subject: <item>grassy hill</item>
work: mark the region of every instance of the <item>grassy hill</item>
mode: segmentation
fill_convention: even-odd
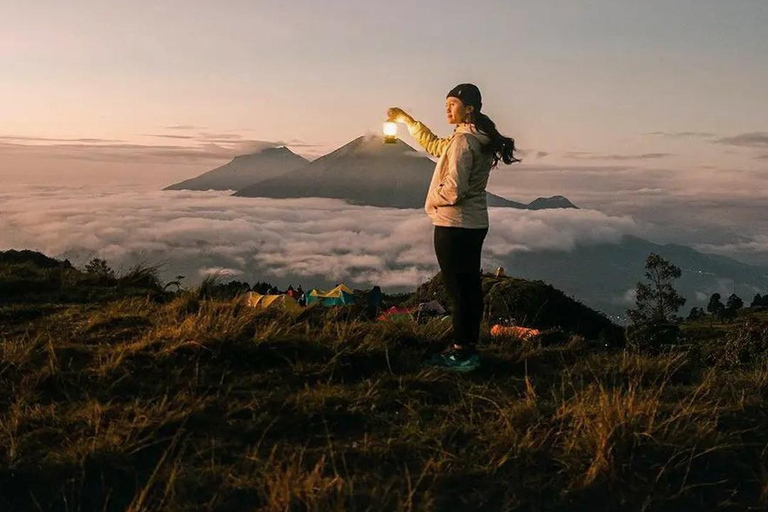
[[[0,510],[623,510],[755,510],[765,508],[768,495],[768,407],[768,312],[743,310],[735,321],[724,325],[707,319],[683,325],[684,343],[658,355],[606,348],[600,341],[574,333],[559,346],[490,337],[484,322],[481,343],[484,365],[476,374],[456,375],[419,367],[424,353],[441,349],[449,334],[446,323],[436,318],[423,323],[371,322],[349,313],[352,309],[316,309],[299,314],[254,311],[235,299],[209,299],[197,290],[165,292],[150,280],[117,283],[126,276],[77,281],[75,269],[65,268],[72,275],[49,295],[6,292],[0,308],[0,389],[8,390],[0,396]]]
[[[571,334],[576,334],[589,339],[601,340],[604,345],[621,346],[625,331],[613,323],[604,315],[569,297],[561,291],[540,280],[529,280],[508,276],[496,277],[492,274],[488,273],[482,275],[482,284],[486,322],[499,323],[511,319],[515,324],[545,330],[557,330]],[[442,304],[449,305],[448,294],[440,272],[434,278],[419,286],[406,302],[411,305],[436,299]]]

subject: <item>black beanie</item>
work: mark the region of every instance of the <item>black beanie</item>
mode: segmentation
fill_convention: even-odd
[[[459,84],[450,91],[446,97],[454,97],[460,99],[465,106],[475,106],[476,111],[480,111],[482,106],[481,93],[476,85],[468,83],[463,84]]]

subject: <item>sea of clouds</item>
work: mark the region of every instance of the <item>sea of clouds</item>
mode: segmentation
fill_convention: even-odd
[[[195,284],[212,271],[246,281],[266,280],[280,286],[301,283],[305,288],[343,282],[362,289],[377,284],[389,292],[412,290],[439,271],[433,249],[433,227],[423,211],[347,205],[341,200],[316,198],[282,199],[232,197],[228,191],[163,191],[140,186],[124,186],[117,192],[102,186],[71,186],[15,185],[0,192],[0,249],[33,249],[53,257],[66,258],[80,267],[96,256],[107,260],[115,269],[126,269],[139,262],[160,265],[161,277],[167,281],[184,274],[186,284]],[[644,228],[629,215],[611,215],[592,209],[560,209],[532,211],[490,208],[491,228],[485,242],[482,265],[491,270],[502,263],[500,257],[511,252],[550,249],[568,251],[577,244],[616,242],[625,234],[641,235]]]

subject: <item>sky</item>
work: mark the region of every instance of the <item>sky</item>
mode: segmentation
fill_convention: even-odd
[[[174,266],[199,277],[210,270],[252,268],[289,275],[343,275],[354,284],[356,268],[390,286],[416,285],[437,271],[424,212],[354,207],[335,201],[309,199],[299,203],[225,197],[227,193],[161,193],[160,188],[220,166],[236,156],[280,144],[312,160],[366,133],[380,133],[388,106],[399,106],[445,137],[453,131],[444,118],[445,94],[460,82],[475,82],[483,93],[483,109],[522,151],[523,162],[492,171],[488,191],[524,203],[541,196],[565,195],[582,210],[533,212],[492,209],[491,220],[499,225],[483,251],[489,267],[504,250],[568,249],[577,243],[605,242],[630,233],[658,243],[680,243],[749,263],[768,265],[768,71],[768,1],[663,0],[436,1],[189,1],[0,0],[0,248],[32,248],[50,255],[75,254],[112,258],[117,265],[141,254],[169,255]],[[301,258],[285,260],[295,247],[315,247]],[[352,251],[329,258],[335,248],[350,245]],[[259,238],[269,241],[268,250],[251,246]],[[417,145],[401,126],[399,135],[413,147]],[[345,207],[358,222],[344,225]],[[319,225],[296,210],[323,220]]]
[[[765,175],[768,164],[768,68],[763,61],[768,52],[768,4],[763,0],[688,0],[639,2],[624,0],[477,1],[473,3],[435,0],[371,2],[298,0],[293,2],[233,1],[42,1],[0,0],[0,99],[0,180],[35,183],[112,181],[169,182],[198,173],[263,144],[283,144],[312,160],[367,132],[380,132],[387,107],[400,106],[444,136],[452,131],[443,115],[445,94],[459,82],[477,83],[484,95],[484,111],[525,151],[525,165],[630,165],[636,169],[663,168],[677,174],[713,169]]]

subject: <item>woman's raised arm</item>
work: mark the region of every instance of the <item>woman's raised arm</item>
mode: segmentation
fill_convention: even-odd
[[[446,138],[439,138],[425,125],[419,121],[417,121],[411,116],[399,108],[393,107],[388,110],[388,116],[391,121],[405,123],[409,132],[426,151],[431,155],[439,158],[445,151],[453,138],[453,136]]]

